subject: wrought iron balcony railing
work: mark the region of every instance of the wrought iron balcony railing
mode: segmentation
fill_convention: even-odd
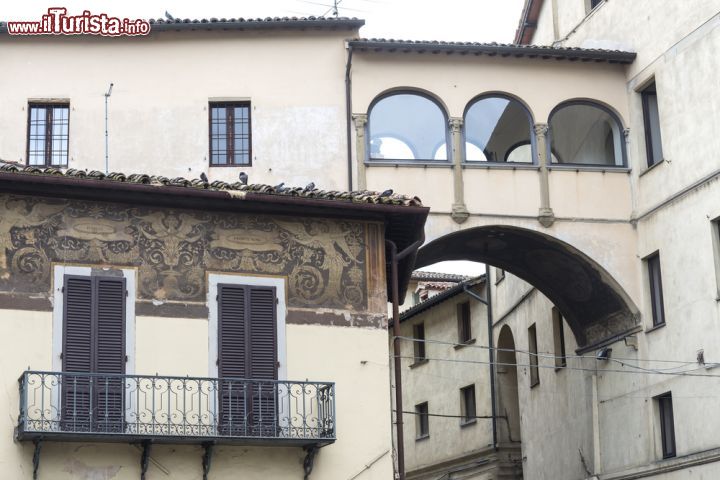
[[[47,440],[150,441],[158,443],[229,443],[295,445],[303,446],[328,444],[335,441],[335,397],[334,383],[281,381],[263,381],[228,378],[200,378],[27,371],[20,377],[20,411],[17,435],[19,440]]]

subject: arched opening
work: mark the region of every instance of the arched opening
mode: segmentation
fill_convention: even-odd
[[[550,114],[549,125],[550,145],[554,156],[552,163],[565,164],[614,166],[622,167],[626,165],[625,158],[625,149],[623,131],[621,123],[615,114],[606,108],[588,101],[574,101],[560,105]]]
[[[501,95],[487,95],[474,100],[466,109],[464,121],[465,143],[465,160],[469,162],[477,161],[525,163],[534,163],[534,140],[532,128],[532,119],[528,110],[518,101],[510,97]],[[527,148],[516,148],[527,144]]]
[[[383,96],[372,105],[369,112],[368,123],[369,150],[368,158],[372,161],[444,161],[448,160],[447,116],[439,104],[427,96],[412,92],[399,92]]]
[[[466,229],[440,237],[420,249],[416,258],[415,269],[442,261],[455,260],[467,260],[484,263],[506,270],[534,286],[558,308],[575,336],[579,351],[586,351],[630,334],[636,329],[639,319],[638,309],[621,287],[604,268],[573,246],[553,237],[533,230],[509,226],[487,226]]]
[[[517,361],[514,338],[511,329],[507,324],[501,328],[498,340],[496,354],[498,387],[497,394],[499,415],[507,421],[498,421],[498,442],[503,443],[521,443],[521,433],[518,388]]]

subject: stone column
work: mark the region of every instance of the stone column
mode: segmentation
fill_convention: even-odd
[[[449,119],[449,125],[451,133],[453,168],[454,194],[454,201],[451,216],[456,223],[463,223],[469,216],[469,212],[464,202],[464,189],[462,159],[462,136],[461,132],[463,123],[463,119],[458,117],[453,117]]]
[[[356,134],[356,151],[357,173],[357,190],[367,190],[367,185],[365,163],[367,154],[366,149],[366,127],[368,119],[367,114],[353,114],[352,117],[354,121]]]
[[[536,143],[538,156],[540,185],[540,205],[538,217],[540,224],[546,228],[552,226],[555,220],[554,214],[550,205],[549,186],[549,172],[547,167],[549,162],[547,155],[547,139],[548,125],[543,123],[534,124],[534,129],[536,137]]]

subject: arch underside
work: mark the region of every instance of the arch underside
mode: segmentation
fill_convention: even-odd
[[[552,237],[527,229],[505,226],[488,226],[467,229],[436,239],[419,250],[415,268],[419,268],[446,260],[467,260],[485,263],[505,270],[531,284],[541,292],[559,309],[575,336],[579,351],[585,351],[626,335],[637,328],[639,320],[638,310],[616,281],[600,266],[576,248]]]

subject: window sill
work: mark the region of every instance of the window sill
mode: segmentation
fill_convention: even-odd
[[[366,167],[395,167],[432,168],[453,168],[454,164],[447,161],[427,161],[417,160],[419,161],[411,160],[368,160],[364,162]]]
[[[479,169],[518,170],[539,170],[539,166],[535,164],[512,163],[502,162],[494,162],[479,161],[475,162],[461,162],[461,168]]]
[[[498,278],[495,282],[495,286],[496,286],[502,282],[504,279],[505,281],[505,275],[502,275],[504,276]]]
[[[565,365],[556,366],[554,370],[557,374],[557,372],[567,370],[567,364],[563,364]]]
[[[461,421],[460,426],[460,428],[464,428],[477,424],[477,419],[470,419],[472,420],[465,421]]]
[[[540,381],[539,380],[534,383],[531,383],[530,385],[530,389],[533,389],[540,385]]]
[[[549,171],[555,170],[560,171],[592,172],[611,173],[623,173],[628,174],[632,171],[630,168],[623,166],[596,165],[586,164],[552,164],[547,167]]]
[[[459,343],[453,346],[454,349],[457,350],[461,349],[465,347],[476,343],[476,339],[472,338],[464,342]]]
[[[664,322],[647,329],[646,329],[644,333],[646,334],[660,329],[666,326],[666,323]]]
[[[663,159],[663,160],[652,165],[646,168],[639,173],[639,177],[643,177],[646,174],[652,171],[658,167],[660,165],[667,163],[667,160]]]
[[[420,436],[419,436],[415,438],[416,442],[425,440],[430,438],[430,435],[428,434]]]
[[[426,358],[418,360],[417,360],[408,367],[412,369],[413,369],[425,364],[426,364],[430,361]]]

